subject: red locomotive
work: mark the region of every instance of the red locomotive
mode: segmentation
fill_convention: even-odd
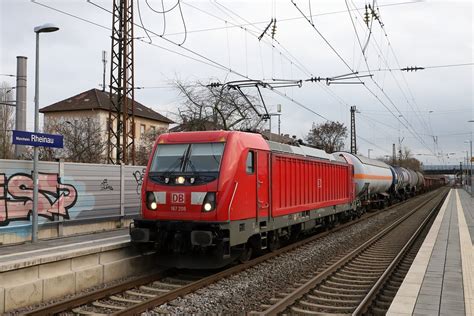
[[[392,179],[389,166],[382,163],[345,154],[328,154],[321,150],[303,146],[293,146],[267,141],[259,134],[231,131],[206,131],[174,133],[160,135],[156,142],[148,164],[142,187],[141,218],[134,221],[130,231],[132,242],[136,244],[152,244],[162,254],[161,263],[181,267],[204,267],[221,266],[239,258],[243,261],[249,259],[253,252],[277,248],[281,242],[295,238],[301,233],[321,226],[330,227],[339,220],[359,216],[367,202],[360,200],[372,198],[381,193],[384,198],[388,193],[378,191],[391,187]],[[376,172],[383,172],[389,176],[377,176]],[[384,186],[376,184],[382,181],[389,184]],[[371,174],[358,174],[364,172]]]

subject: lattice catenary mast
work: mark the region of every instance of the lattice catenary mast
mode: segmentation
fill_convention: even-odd
[[[135,110],[134,95],[134,67],[133,22],[133,0],[114,0],[113,5],[112,39],[111,54],[110,89],[110,104],[108,126],[108,136],[107,157],[108,163],[115,164],[135,164],[135,129],[134,114]]]
[[[356,110],[356,106],[351,106],[350,110],[351,116],[351,153],[353,154],[357,154],[356,135],[355,116]]]

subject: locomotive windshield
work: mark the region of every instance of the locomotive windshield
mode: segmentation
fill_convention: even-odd
[[[218,172],[224,148],[224,143],[196,143],[192,144],[159,144],[156,151],[151,165],[150,172],[165,173],[174,173],[178,172],[193,173],[201,172],[212,173]]]

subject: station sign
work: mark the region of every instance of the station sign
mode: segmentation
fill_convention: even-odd
[[[63,135],[52,134],[36,133],[32,132],[22,131],[13,130],[13,138],[12,143],[16,145],[24,145],[38,147],[44,147],[63,148]]]

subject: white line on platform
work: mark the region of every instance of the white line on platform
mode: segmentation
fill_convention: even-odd
[[[1,255],[1,259],[8,258],[6,257],[20,256],[26,254],[36,253],[41,252],[45,252],[57,249],[72,247],[79,245],[91,244],[93,243],[102,242],[106,240],[117,239],[126,237],[129,238],[128,234],[123,236],[118,236],[110,237],[99,239],[94,240],[75,243],[52,247],[40,249],[32,250],[31,251],[19,252],[5,255]]]

